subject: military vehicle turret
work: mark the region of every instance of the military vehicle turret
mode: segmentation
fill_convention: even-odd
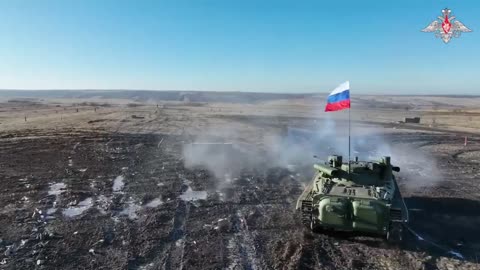
[[[400,168],[392,165],[388,156],[382,157],[381,161],[368,162],[355,160],[348,163],[342,163],[342,156],[330,156],[325,164],[314,164],[316,172],[312,180],[298,199],[296,209],[302,212],[303,223],[313,231],[324,230],[362,232],[380,235],[391,241],[401,241],[403,237],[403,226],[408,220],[408,211],[398,188],[393,172],[399,172]]]

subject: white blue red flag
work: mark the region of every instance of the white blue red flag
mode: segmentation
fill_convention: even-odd
[[[325,108],[325,112],[342,110],[345,109],[350,109],[349,81],[343,83],[333,90],[331,94],[329,95],[327,100],[327,104]]]

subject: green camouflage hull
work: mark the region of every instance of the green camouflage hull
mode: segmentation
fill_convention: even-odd
[[[384,162],[374,163],[358,162],[350,164],[350,169],[344,164],[333,164],[329,166],[315,165],[317,172],[298,200],[296,208],[302,212],[303,223],[313,230],[323,229],[330,230],[372,233],[392,238],[392,234],[401,234],[402,225],[408,221],[408,212],[397,185],[395,178],[391,172],[392,168],[398,172],[399,168],[391,166],[387,157]]]

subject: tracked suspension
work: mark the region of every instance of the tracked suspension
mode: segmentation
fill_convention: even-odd
[[[302,202],[302,209],[301,207],[302,213],[302,221],[305,226],[310,227],[310,226],[312,219],[313,207],[313,203],[314,202],[305,200],[303,201]]]

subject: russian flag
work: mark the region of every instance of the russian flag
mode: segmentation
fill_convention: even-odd
[[[327,104],[325,108],[325,112],[342,110],[345,109],[350,109],[349,81],[343,83],[333,90],[331,94],[329,95],[327,100]]]

